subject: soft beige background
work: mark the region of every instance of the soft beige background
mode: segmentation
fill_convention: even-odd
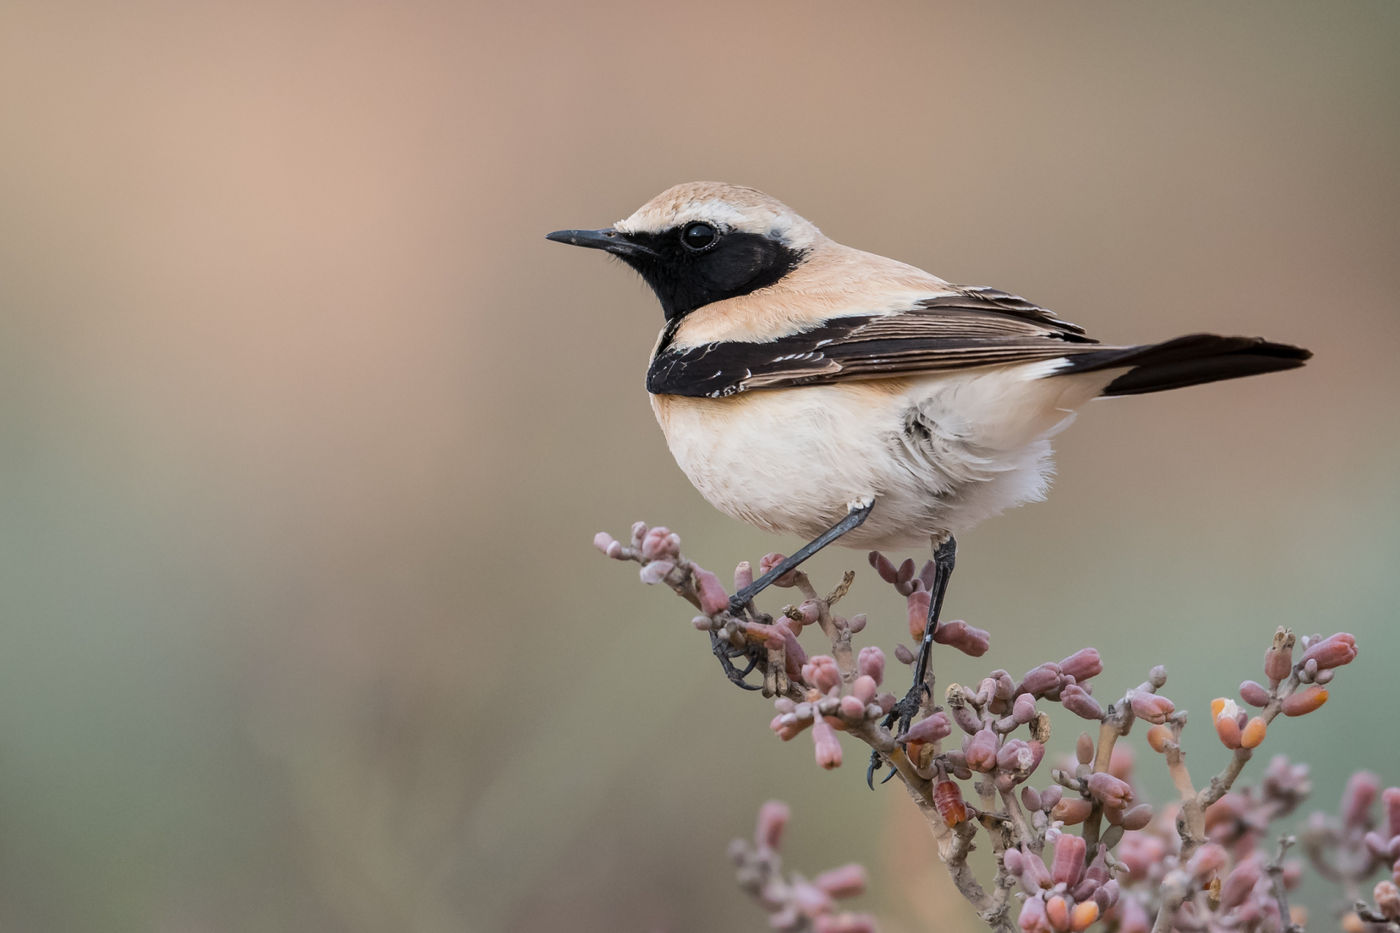
[[[879,879],[865,904],[892,930],[966,922],[898,791],[865,792],[856,766],[818,773],[806,740],[786,748],[768,735],[764,704],[723,685],[683,605],[590,549],[592,533],[643,518],[679,527],[691,554],[717,569],[795,543],[741,528],[709,510],[670,462],[640,385],[659,310],[628,270],[542,239],[549,229],[608,224],[672,182],[707,177],[753,184],[785,199],[837,238],[969,282],[1019,291],[1110,340],[1145,341],[1201,329],[1262,334],[1312,347],[1318,359],[1298,373],[1093,406],[1063,438],[1054,496],[965,535],[948,611],[994,631],[994,661],[1016,671],[1093,642],[1111,666],[1100,691],[1122,690],[1160,660],[1173,670],[1168,693],[1194,712],[1254,672],[1273,626],[1356,632],[1364,652],[1321,714],[1281,724],[1264,747],[1307,757],[1330,801],[1344,772],[1362,764],[1400,780],[1393,740],[1400,456],[1400,5],[1393,3],[801,3],[17,3],[0,9],[0,927],[16,930],[760,930],[765,920],[734,893],[723,851],[769,794],[794,802],[793,858],[808,872],[860,857]],[[898,600],[861,577],[851,599],[875,612],[871,633],[889,646],[901,628]],[[1192,758],[1202,777],[1221,752],[1198,719]],[[844,551],[818,563],[827,580],[864,557]]]

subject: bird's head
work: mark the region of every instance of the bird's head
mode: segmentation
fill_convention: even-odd
[[[548,234],[548,240],[606,250],[634,268],[656,293],[668,321],[713,302],[746,294],[773,285],[800,265],[823,238],[818,229],[782,203],[754,189],[714,182],[691,182],[669,188],[610,228],[595,230],[563,230]]]

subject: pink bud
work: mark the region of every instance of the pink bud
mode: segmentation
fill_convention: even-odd
[[[674,560],[679,554],[680,539],[664,526],[656,526],[647,531],[643,539],[641,549],[642,557],[646,560],[669,559]]]
[[[847,912],[836,914],[825,914],[819,915],[812,919],[812,927],[813,933],[877,933],[877,927],[874,918],[867,914]]]
[[[1083,732],[1077,737],[1075,751],[1077,761],[1081,764],[1087,765],[1094,760],[1095,754],[1095,745],[1093,740],[1087,732]]]
[[[1012,710],[1013,721],[1019,725],[1023,725],[1035,719],[1038,714],[1034,698],[1027,694],[1023,694],[1016,697]]]
[[[1239,691],[1241,698],[1248,704],[1255,707],[1263,707],[1268,703],[1269,694],[1266,688],[1252,680],[1247,680],[1241,683]]]
[[[1276,684],[1286,679],[1292,671],[1292,647],[1291,642],[1285,642],[1280,638],[1275,638],[1275,646],[1266,651],[1264,663],[1264,673],[1271,684]]]
[[[610,558],[616,559],[620,557],[623,549],[621,544],[608,533],[600,531],[595,536],[592,544]]]
[[[1104,711],[1098,702],[1078,684],[1070,684],[1061,689],[1059,700],[1065,708],[1079,717],[1100,722],[1104,715]]]
[[[915,575],[916,567],[915,563],[912,558],[907,558],[899,567],[896,574],[895,584],[906,584],[913,580]]]
[[[776,850],[780,847],[782,834],[790,818],[790,809],[787,804],[777,800],[771,800],[764,803],[759,809],[755,839],[757,845],[761,848]]]
[[[1090,775],[1087,783],[1089,793],[1106,805],[1116,807],[1120,809],[1126,808],[1133,800],[1133,793],[1130,785],[1125,781],[1105,772],[1097,772]]]
[[[938,741],[950,735],[953,728],[944,712],[940,711],[934,713],[915,723],[909,729],[901,738],[907,742],[919,742],[924,743]]]
[[[1063,797],[1063,788],[1058,785],[1052,785],[1040,792],[1040,799],[1041,801],[1039,809],[1051,809],[1055,807]]]
[[[1319,669],[1324,670],[1339,667],[1351,662],[1357,655],[1355,637],[1348,633],[1337,633],[1310,645],[1303,654],[1303,662],[1315,661]]]
[[[969,625],[961,620],[955,620],[941,624],[934,632],[934,641],[955,648],[972,657],[979,657],[986,653],[990,644],[989,634],[985,631]]]
[[[1062,682],[1060,669],[1057,665],[1047,662],[1032,669],[1024,676],[1018,688],[1016,693],[1028,693],[1034,696],[1040,696],[1052,690],[1059,688]]]
[[[1117,933],[1149,933],[1152,923],[1144,906],[1132,896],[1123,896],[1118,905],[1118,920]]]
[[[692,572],[696,583],[702,611],[707,615],[716,615],[728,609],[729,597],[715,574],[698,566],[694,566]]]
[[[1101,673],[1103,669],[1101,658],[1097,650],[1091,647],[1087,647],[1078,651],[1066,658],[1059,664],[1059,668],[1063,674],[1074,677],[1077,682],[1081,683]]]
[[[881,552],[872,550],[868,556],[869,563],[886,583],[894,584],[897,580],[898,572],[894,564]]]
[[[1373,892],[1373,899],[1379,912],[1390,921],[1400,921],[1400,888],[1393,881],[1383,880],[1375,885]]]
[[[1259,857],[1255,855],[1238,863],[1225,879],[1220,892],[1220,907],[1222,911],[1228,911],[1242,903],[1252,892],[1256,884],[1261,880],[1263,873]]]
[[[865,891],[867,884],[867,874],[862,865],[852,863],[820,873],[812,882],[833,898],[844,898],[859,895]]]
[[[1024,933],[1054,933],[1054,929],[1051,925],[1046,913],[1045,902],[1037,897],[1032,897],[1025,900],[1017,920],[1019,929]]]
[[[1125,830],[1140,830],[1149,825],[1153,817],[1153,811],[1151,805],[1144,803],[1135,806],[1123,812],[1120,821]]]
[[[1189,860],[1185,869],[1200,882],[1204,883],[1217,874],[1225,865],[1227,861],[1227,855],[1225,849],[1217,843],[1212,842],[1201,845]]]
[[[1400,836],[1400,787],[1388,787],[1381,794],[1382,801],[1386,811],[1387,825],[1391,836]]]
[[[1044,753],[1044,746],[1038,742],[1029,742],[1019,739],[1012,739],[1003,744],[997,755],[997,768],[1022,780],[1030,774],[1039,765]]]
[[[862,674],[853,681],[851,687],[851,695],[859,699],[862,704],[870,704],[874,701],[878,691],[878,685],[874,678],[867,675]]]
[[[857,669],[861,674],[871,677],[878,686],[882,682],[886,663],[884,652],[880,648],[873,646],[868,646],[860,650],[857,660]]]
[[[867,622],[867,616],[863,613],[858,613],[853,615],[847,620],[846,625],[849,632],[853,634],[859,633],[865,629]]]
[[[839,709],[840,716],[847,721],[856,722],[864,721],[865,715],[866,703],[853,695],[847,695],[840,698]]]
[[[641,583],[652,585],[662,582],[669,573],[673,570],[675,565],[671,561],[659,560],[653,560],[641,567],[640,574]]]
[[[754,578],[751,564],[747,561],[741,561],[736,566],[734,574],[734,585],[736,593],[745,589],[753,583]]]
[[[842,761],[842,754],[840,745],[834,729],[824,719],[817,719],[813,724],[812,729],[816,761],[822,768],[830,770],[839,766]]]
[[[1050,873],[1053,883],[1071,887],[1078,883],[1085,866],[1086,843],[1083,837],[1063,831],[1055,839],[1053,859],[1050,868]]]
[[[1380,780],[1374,773],[1367,771],[1358,771],[1351,776],[1346,785],[1341,802],[1341,812],[1344,824],[1348,827],[1365,828],[1371,823],[1370,812],[1380,790]]]
[[[812,657],[802,669],[802,678],[804,682],[825,694],[841,684],[841,673],[833,657],[826,655],[819,655]]]
[[[1165,723],[1167,719],[1175,710],[1174,704],[1167,698],[1157,694],[1135,691],[1131,693],[1131,706],[1135,715],[1139,718],[1151,723],[1158,724]]]
[[[997,765],[997,736],[992,730],[984,728],[980,730],[974,735],[964,741],[964,753],[968,767],[975,771],[989,772],[995,769]]]

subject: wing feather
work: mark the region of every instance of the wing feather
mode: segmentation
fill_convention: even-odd
[[[889,378],[947,370],[1050,359],[1090,349],[1096,344],[1079,326],[1058,319],[1049,311],[1008,293],[983,288],[932,296],[901,312],[843,316],[803,331],[765,342],[725,341],[684,348],[661,345],[648,372],[648,390],[653,393],[699,397],[723,397],[746,391],[858,379]]]

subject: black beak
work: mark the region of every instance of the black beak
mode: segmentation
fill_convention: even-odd
[[[632,238],[611,228],[596,230],[561,230],[547,234],[546,238],[552,241],[583,247],[601,249],[619,256],[657,256],[655,251]]]

